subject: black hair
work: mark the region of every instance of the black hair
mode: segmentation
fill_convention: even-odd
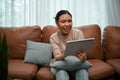
[[[72,17],[71,13],[67,10],[60,10],[56,15],[55,19],[56,23],[58,22],[59,18],[62,14],[68,14]]]

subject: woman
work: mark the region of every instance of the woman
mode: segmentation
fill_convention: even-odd
[[[55,20],[57,27],[58,25],[59,30],[55,33],[51,35],[50,40],[51,46],[52,44],[54,59],[55,57],[56,61],[60,61],[65,59],[64,53],[66,46],[66,42],[72,40],[76,40],[85,38],[84,37],[84,36],[81,30],[76,29],[72,29],[72,24],[73,26],[72,20],[72,16],[70,12],[66,10],[63,10],[59,11],[56,15]],[[88,74],[87,69],[80,69],[78,70],[77,70],[69,72],[65,70],[58,70],[55,75],[56,75],[56,80],[69,80],[70,74],[70,73],[74,73],[75,77],[75,80],[88,80]],[[72,55],[74,56],[82,61],[86,61],[87,57],[86,59],[86,53],[83,51],[77,51],[76,54]]]

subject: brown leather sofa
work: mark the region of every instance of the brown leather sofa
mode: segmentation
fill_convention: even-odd
[[[115,70],[115,76],[116,80],[120,80],[120,26],[108,26],[104,29],[103,42],[104,56],[107,63],[111,65]]]
[[[52,34],[58,30],[58,28],[54,26],[46,26],[42,29],[41,30],[40,26],[23,26],[25,27],[21,27],[17,28],[16,27],[6,28],[0,28],[0,32],[3,36],[4,33],[6,33],[8,41],[9,51],[9,62],[8,66],[9,78],[14,79],[34,80],[54,80],[55,78],[55,76],[50,72],[50,68],[48,67],[42,66],[40,67],[35,64],[25,63],[23,62],[25,54],[26,46],[26,40],[30,40],[38,42],[42,42],[49,43],[49,39],[51,35]],[[83,31],[85,38],[87,38],[94,37],[95,39],[94,46],[93,44],[91,52],[87,54],[88,61],[89,61],[94,65],[87,71],[89,72],[89,76],[90,80],[114,80],[113,77],[116,69],[116,71],[120,70],[118,65],[113,66],[112,63],[115,64],[119,63],[117,57],[118,56],[110,56],[109,54],[115,55],[113,53],[115,47],[113,47],[113,51],[112,50],[111,53],[107,50],[107,54],[106,51],[104,55],[103,51],[104,52],[103,50],[106,50],[105,48],[109,46],[110,44],[107,43],[109,40],[106,39],[103,47],[102,48],[101,35],[101,31],[99,26],[97,25],[88,25],[84,26],[77,27]],[[119,55],[117,51],[118,51],[118,48],[116,47],[117,48],[116,55]],[[116,58],[115,60],[111,59],[111,57],[112,57]],[[117,69],[114,68],[117,66]],[[120,42],[120,38],[118,38],[119,40]],[[116,39],[115,40],[116,42]],[[104,46],[104,49],[103,48]],[[104,61],[105,60],[107,61]],[[114,63],[115,62],[117,63]]]
[[[8,42],[9,53],[9,57],[8,70],[9,78],[18,79],[33,80],[31,79],[35,78],[36,74],[38,70],[38,66],[34,64],[32,64],[24,63],[23,61],[25,54],[26,44],[26,40],[30,39],[31,40],[40,42],[41,40],[41,30],[39,26],[27,26],[25,27],[19,27],[21,28],[15,27],[10,28],[4,27],[5,28],[0,27],[0,34],[6,34]]]

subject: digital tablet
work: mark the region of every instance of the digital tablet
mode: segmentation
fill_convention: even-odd
[[[88,39],[83,39],[77,40],[67,41],[66,47],[64,55],[66,56],[75,54],[76,52],[77,51],[83,49],[84,49],[85,53],[88,53],[90,50],[92,46],[95,39],[96,38],[86,38]]]

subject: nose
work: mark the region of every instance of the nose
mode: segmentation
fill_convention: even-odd
[[[69,26],[69,22],[66,22],[65,25],[68,26]]]

